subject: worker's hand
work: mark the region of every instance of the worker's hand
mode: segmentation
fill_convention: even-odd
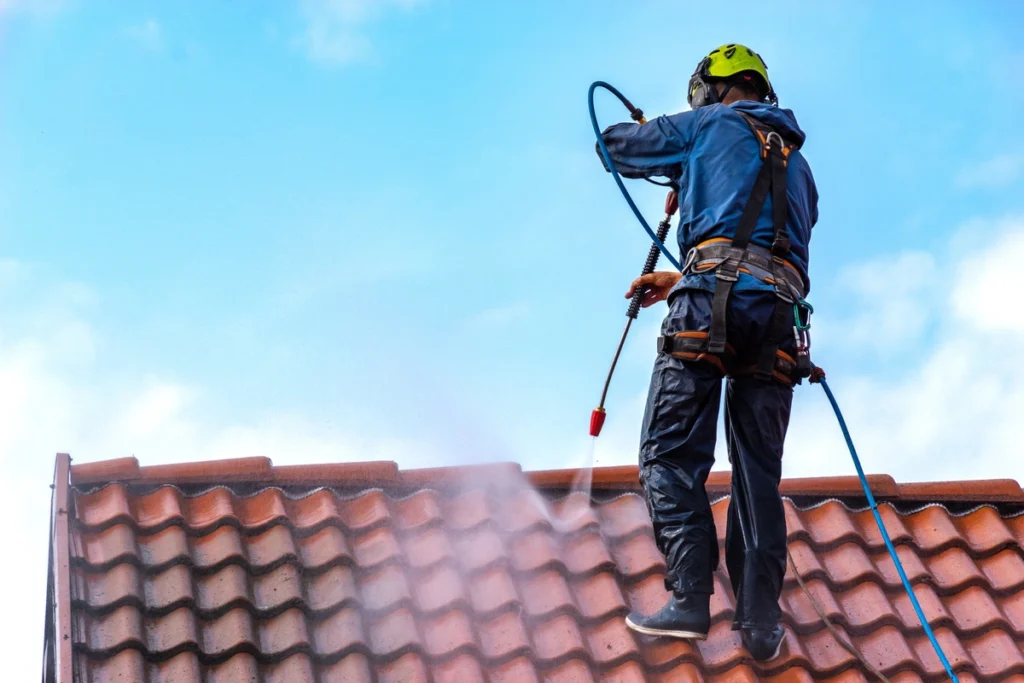
[[[682,277],[681,273],[670,271],[658,271],[640,277],[633,281],[625,296],[626,299],[632,298],[638,289],[645,290],[640,305],[645,308],[666,299],[670,291],[679,281]]]

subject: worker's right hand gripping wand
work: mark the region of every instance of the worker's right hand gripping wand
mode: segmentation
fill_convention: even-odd
[[[590,423],[590,434],[594,437],[599,436],[606,417],[604,406],[612,377],[632,323],[637,318],[647,287],[638,287],[633,296],[626,314],[627,321],[611,364],[603,389],[599,405],[592,413]],[[678,208],[678,195],[676,190],[672,189],[667,195],[665,205],[665,216],[658,226],[656,234],[660,242],[664,244],[671,226],[671,221]],[[652,244],[645,263],[641,276],[653,273],[662,252],[657,244]]]

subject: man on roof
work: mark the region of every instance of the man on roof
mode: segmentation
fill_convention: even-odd
[[[615,167],[625,178],[665,177],[679,186],[678,245],[686,257],[683,272],[655,272],[633,281],[625,297],[645,288],[644,307],[664,300],[668,303],[643,421],[639,455],[640,475],[657,543],[667,563],[666,587],[672,594],[667,604],[654,615],[628,614],[629,628],[650,635],[704,640],[709,632],[713,573],[719,564],[719,545],[705,483],[713,465],[722,388],[725,379],[725,433],[733,472],[724,557],[737,604],[733,624],[754,659],[766,662],[779,654],[784,636],[779,603],[786,564],[786,523],[779,487],[784,442],[789,422],[794,385],[810,374],[811,366],[802,331],[808,283],[808,244],[818,216],[816,187],[808,163],[799,151],[806,138],[791,110],[780,108],[763,59],[745,45],[728,44],[712,51],[698,65],[687,87],[691,111],[656,118],[644,124],[624,123],[608,127],[602,135]]]

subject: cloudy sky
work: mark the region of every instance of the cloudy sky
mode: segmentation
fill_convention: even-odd
[[[1024,477],[1019,431],[1024,407],[1024,269],[1024,54],[1018,36],[1024,13],[1017,3],[730,3],[731,16],[702,3],[662,2],[470,2],[466,0],[353,0],[235,3],[0,0],[0,509],[8,548],[19,548],[6,585],[22,585],[24,623],[0,622],[0,640],[25,655],[25,676],[39,672],[49,491],[55,452],[69,452],[76,462],[135,455],[143,464],[256,455],[282,463],[392,459],[405,467],[512,459],[531,469],[585,465],[590,446],[586,425],[624,321],[623,291],[644,261],[646,241],[595,155],[584,99],[591,80],[615,83],[651,115],[685,108],[685,83],[699,57],[723,42],[746,42],[764,55],[781,99],[809,133],[805,152],[819,181],[821,218],[810,246],[815,360],[827,369],[868,470],[907,480]],[[634,330],[613,385],[597,464],[632,463],[661,309],[649,309]],[[822,391],[798,388],[785,466],[787,477],[854,472]],[[660,217],[661,193],[641,185],[635,194],[653,221]],[[625,118],[616,102],[600,101],[604,124]]]

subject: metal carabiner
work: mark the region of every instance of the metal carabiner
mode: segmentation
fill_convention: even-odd
[[[687,255],[680,272],[683,276],[689,274],[697,259],[698,251],[696,247],[692,247],[688,250]]]
[[[795,328],[801,332],[806,331],[811,329],[811,316],[814,312],[813,306],[805,300],[799,299],[794,303],[793,307]],[[800,311],[802,309],[806,310],[807,314],[807,320],[806,325],[803,321]]]
[[[765,138],[765,143],[768,150],[771,151],[772,147],[772,141],[773,135],[778,141],[778,148],[780,152],[785,148],[785,144],[783,139],[779,133],[773,130],[769,132]]]

